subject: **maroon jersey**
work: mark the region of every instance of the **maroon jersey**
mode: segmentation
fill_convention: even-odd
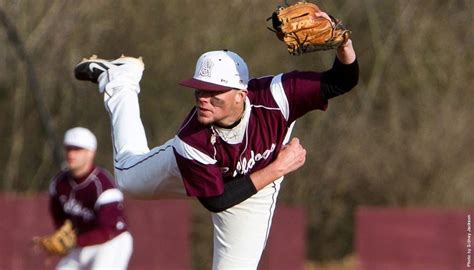
[[[76,179],[71,175],[69,171],[63,171],[53,178],[50,187],[50,211],[56,227],[60,227],[66,219],[70,219],[78,235],[78,246],[86,246],[104,243],[121,233],[127,230],[127,226],[123,211],[123,195],[121,191],[116,188],[113,179],[107,171],[99,167],[94,167],[90,173],[81,179]]]
[[[248,93],[243,117],[238,125],[230,129],[221,128],[214,126],[204,125],[198,122],[195,107],[189,114],[175,138],[173,145],[178,166],[188,195],[204,197],[221,195],[223,191],[225,182],[240,174],[249,174],[265,167],[275,159],[283,144],[287,142],[292,124],[295,120],[309,111],[319,109],[324,111],[327,107],[327,103],[321,95],[320,86],[321,73],[313,72],[293,72],[275,76],[251,79],[248,85]]]

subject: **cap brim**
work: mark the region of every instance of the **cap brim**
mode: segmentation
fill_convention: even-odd
[[[232,87],[224,86],[207,82],[192,78],[190,79],[184,80],[179,82],[178,84],[187,87],[195,89],[213,91],[227,91],[233,89]]]
[[[73,143],[64,143],[63,146],[65,148],[71,148],[80,149],[84,149],[92,151],[97,151],[95,150],[97,149],[92,146],[84,145]]]
[[[66,148],[81,149],[87,149],[82,146],[80,146],[72,144],[64,144],[63,147]]]

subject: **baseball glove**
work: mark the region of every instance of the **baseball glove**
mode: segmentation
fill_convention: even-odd
[[[33,242],[49,253],[49,254],[62,256],[68,253],[76,244],[77,237],[70,220],[66,220],[64,224],[57,230],[53,233],[49,235],[38,237],[33,238]]]
[[[329,14],[330,20],[316,13],[322,12],[317,5],[303,1],[284,7],[278,7],[267,21],[271,19],[273,28],[267,28],[276,33],[277,37],[287,45],[288,52],[293,55],[299,55],[305,53],[321,50],[327,50],[336,48],[349,39],[351,32],[344,27],[341,21],[336,19]]]

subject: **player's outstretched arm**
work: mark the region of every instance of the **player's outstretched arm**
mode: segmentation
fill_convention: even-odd
[[[287,145],[283,146],[276,159],[266,167],[249,175],[241,175],[226,183],[225,182],[223,194],[211,197],[198,197],[199,200],[205,208],[212,212],[220,212],[240,203],[250,197],[269,184],[281,177],[300,168],[305,163],[306,151],[301,145],[298,138],[293,138]]]
[[[321,75],[321,95],[326,101],[337,96],[347,93],[351,90],[358,84],[359,74],[359,69],[358,62],[352,43],[352,42],[349,38],[347,41],[339,46],[336,51],[336,57],[332,68]]]

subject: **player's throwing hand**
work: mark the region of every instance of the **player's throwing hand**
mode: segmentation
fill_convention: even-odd
[[[277,161],[281,162],[282,169],[284,170],[284,176],[288,173],[292,172],[303,166],[306,160],[306,151],[300,143],[299,139],[295,137],[287,144],[283,146],[281,152],[278,154]]]

